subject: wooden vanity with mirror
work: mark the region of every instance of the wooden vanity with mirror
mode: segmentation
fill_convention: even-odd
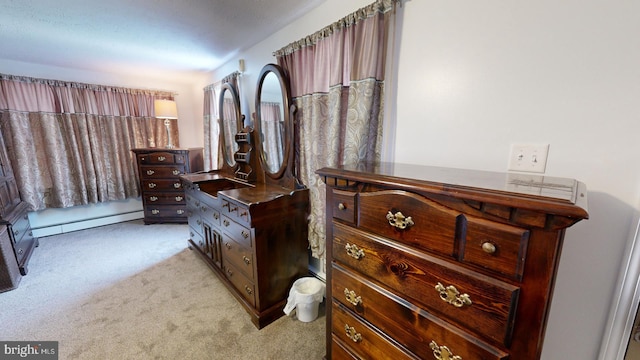
[[[293,165],[293,133],[288,79],[277,65],[269,64],[263,68],[257,83],[255,128],[244,127],[237,90],[229,83],[224,84],[219,98],[220,120],[220,140],[224,161],[220,170],[182,175],[181,179],[185,189],[190,236],[189,245],[211,268],[250,315],[255,326],[260,329],[282,316],[290,288],[295,280],[308,274],[308,234],[309,192],[295,179]]]

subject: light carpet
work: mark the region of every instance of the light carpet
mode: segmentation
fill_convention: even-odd
[[[325,353],[325,330],[324,303],[320,305],[319,319],[307,323],[285,316],[260,330],[255,328],[246,312],[202,260],[187,247],[188,225],[144,225],[140,220],[41,238],[29,264],[29,271],[17,289],[0,294],[0,341],[59,341],[59,359],[321,359]]]

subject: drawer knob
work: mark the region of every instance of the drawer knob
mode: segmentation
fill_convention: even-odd
[[[147,175],[152,175],[156,172],[154,170],[147,170]]]
[[[352,245],[348,243],[345,246],[345,247],[347,254],[357,260],[358,260],[362,259],[365,255],[364,250],[363,250],[359,248],[354,244]]]
[[[156,159],[158,159],[158,161],[162,162],[166,160],[166,157],[162,156],[160,156]]]
[[[390,211],[386,214],[386,218],[391,226],[393,226],[399,229],[405,229],[414,225],[414,223],[411,217],[406,217],[400,212],[398,212],[394,214]]]
[[[489,254],[493,254],[496,252],[496,248],[495,244],[492,243],[487,241],[487,242],[482,243],[482,249],[485,253]]]
[[[245,264],[249,265],[251,262],[249,258],[247,256],[243,256],[243,260],[245,263]]]
[[[179,189],[181,187],[181,183],[174,183],[174,185],[173,185],[175,189]]]
[[[179,175],[180,174],[180,170],[174,170],[172,171],[173,175]]]
[[[153,183],[149,183],[148,186],[150,188],[154,188],[158,185],[154,183]]]
[[[175,211],[177,212],[176,213],[179,215],[183,215],[185,211],[181,209],[179,209]]]
[[[153,215],[156,215],[160,213],[160,210],[154,209],[151,211]]]
[[[231,277],[233,275],[233,271],[231,269],[227,268],[226,271],[229,277]]]
[[[439,295],[442,300],[454,306],[459,308],[464,306],[473,304],[468,294],[462,294],[457,290],[455,286],[451,285],[446,287],[442,284],[439,281],[435,288]]]
[[[348,302],[355,306],[361,305],[362,301],[361,296],[359,296],[352,290],[345,288],[344,291],[345,297]]]
[[[219,214],[218,213],[214,213],[213,216],[214,219],[218,220],[219,218]]]
[[[150,201],[154,202],[158,200],[158,197],[154,196],[151,196],[150,199]]]
[[[341,210],[345,210],[347,208],[345,204],[343,203],[339,203],[338,205],[338,209]]]
[[[242,229],[241,235],[244,236],[242,237],[246,239],[248,238],[250,234],[247,231],[243,230]]]
[[[358,343],[358,342],[362,341],[362,336],[361,334],[356,332],[355,328],[350,326],[347,324],[345,324],[345,332],[347,336],[348,337],[354,342]]]
[[[439,346],[433,339],[429,345],[430,347],[433,351],[434,358],[440,360],[462,360],[462,357],[453,354],[450,349],[446,346]]]
[[[183,197],[181,196],[176,196],[175,199],[178,203],[179,202],[183,200]]]
[[[225,243],[226,248],[230,250],[232,247],[230,243],[228,242]]]
[[[252,289],[247,285],[245,285],[245,290],[247,294],[251,295],[252,293]]]
[[[229,221],[225,219],[224,221],[223,219],[223,223],[227,228],[230,224],[230,223]]]

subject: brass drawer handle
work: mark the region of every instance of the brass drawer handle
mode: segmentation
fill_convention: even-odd
[[[230,243],[228,242],[226,244],[225,242],[225,246],[228,247],[226,248],[230,250],[232,247]]]
[[[243,256],[243,260],[245,263],[245,264],[249,265],[251,262],[249,258],[247,256]]]
[[[199,225],[203,224],[201,223],[203,222],[199,219],[195,221],[197,222],[196,223]]]
[[[358,260],[362,259],[365,255],[364,251],[363,250],[358,248],[355,244],[353,245],[346,243],[345,247],[347,254],[357,260]]]
[[[183,215],[184,214],[184,210],[180,209],[179,209],[175,212],[179,215]]]
[[[406,217],[400,212],[398,212],[394,214],[390,211],[386,214],[386,218],[391,226],[393,226],[399,229],[405,229],[414,225],[414,223],[411,217]]]
[[[338,205],[338,209],[341,210],[345,210],[347,208],[345,204],[343,203],[339,203]]]
[[[175,199],[177,202],[181,202],[183,199],[183,197],[181,196],[176,196]]]
[[[154,202],[158,200],[158,197],[154,196],[151,196],[150,199],[150,201]]]
[[[147,175],[152,175],[156,172],[154,170],[147,170]]]
[[[359,296],[352,290],[345,288],[344,291],[345,297],[348,302],[355,306],[362,304],[362,300],[361,296]]]
[[[225,219],[224,221],[223,219],[223,224],[228,227],[230,224],[230,222],[229,221]]]
[[[495,244],[492,243],[488,241],[487,241],[483,243],[482,244],[481,246],[483,251],[488,254],[493,254],[495,253],[497,248],[496,248]]]
[[[250,234],[247,231],[243,230],[242,229],[241,235],[246,239],[248,238]]]
[[[446,346],[439,346],[436,342],[432,340],[429,345],[430,347],[433,351],[434,358],[440,360],[462,360],[462,357],[453,354],[450,349]]]
[[[214,213],[213,216],[214,219],[218,220],[219,218],[219,214],[218,213]]]
[[[174,183],[174,188],[179,189],[181,187],[181,183]]]
[[[238,207],[236,205],[235,207],[231,208],[233,207],[229,207],[229,212],[232,212],[237,211]]]
[[[181,173],[180,170],[176,170],[178,169],[172,171],[173,175],[179,175]]]
[[[362,341],[362,335],[359,333],[357,333],[354,327],[351,327],[347,324],[345,324],[345,332],[348,338],[349,337],[353,342],[357,343],[361,341]]]
[[[162,156],[159,156],[157,159],[162,162],[166,160],[166,157]]]
[[[456,287],[452,285],[445,287],[439,281],[435,288],[439,293],[440,298],[444,301],[454,306],[459,308],[467,305],[467,306],[472,304],[469,294],[460,294]]]
[[[154,183],[153,183],[149,183],[148,186],[150,188],[154,188],[158,185]]]
[[[156,215],[160,213],[160,210],[154,209],[150,212],[155,215]]]
[[[227,268],[226,271],[229,277],[231,277],[233,275],[233,271],[231,269]]]
[[[252,293],[252,289],[247,285],[245,285],[245,290],[247,293],[247,294],[251,295]]]

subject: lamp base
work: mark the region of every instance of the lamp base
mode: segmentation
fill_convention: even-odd
[[[165,148],[170,149],[171,149],[175,148],[173,144],[172,144],[170,128],[170,121],[169,119],[165,119],[164,122],[164,124],[166,128],[167,133],[168,143]]]

